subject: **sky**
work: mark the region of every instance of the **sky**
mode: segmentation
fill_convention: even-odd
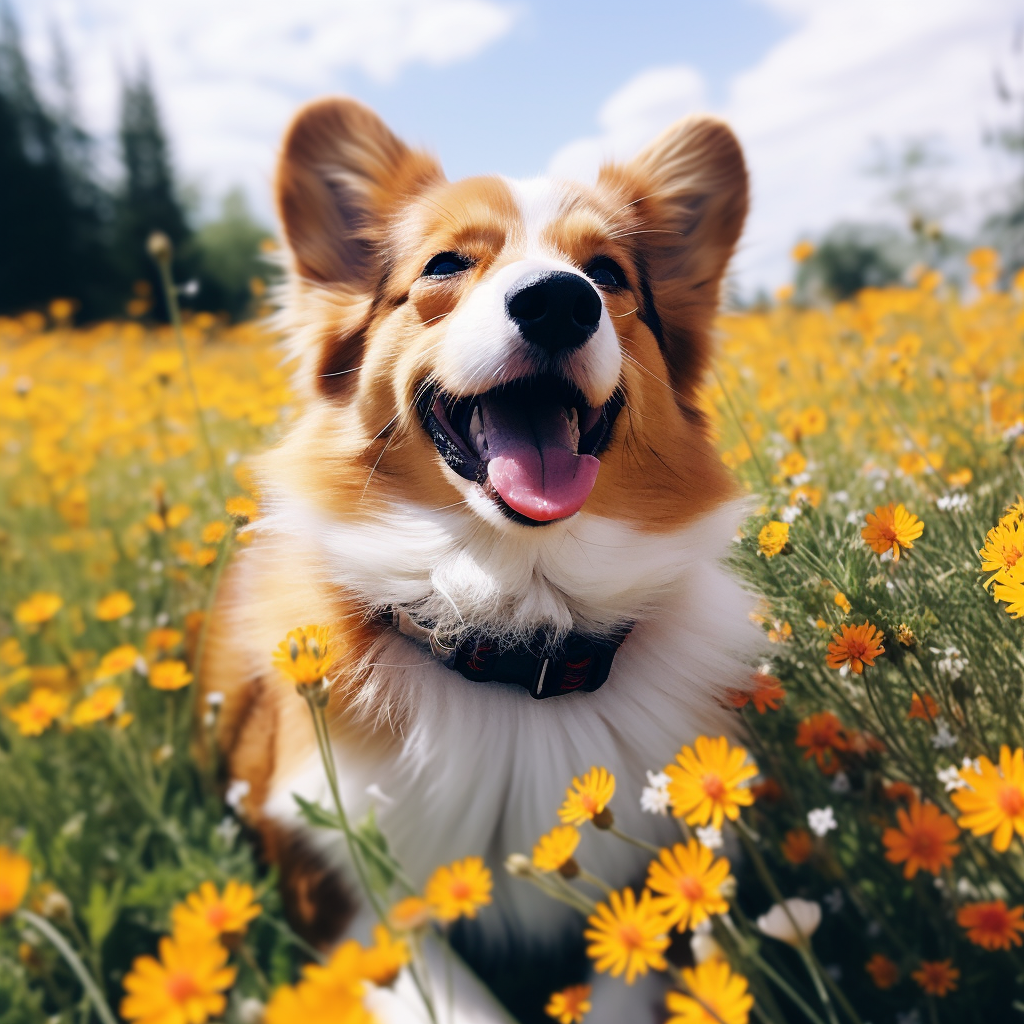
[[[632,0],[362,0],[14,0],[30,57],[42,75],[52,63],[54,26],[72,55],[80,114],[90,129],[112,146],[121,77],[148,61],[181,176],[205,197],[208,210],[234,184],[244,187],[257,214],[270,223],[274,217],[270,186],[277,145],[291,114],[303,101],[332,92],[351,94],[372,106],[399,135],[438,154],[450,178],[482,173],[528,176],[545,173],[592,178],[603,159],[627,159],[676,118],[703,110],[728,119],[745,147],[752,177],[752,212],[733,268],[742,292],[776,288],[792,274],[788,253],[798,238],[815,238],[838,220],[900,220],[886,181],[867,172],[882,153],[897,154],[911,141],[925,141],[942,162],[929,185],[948,227],[968,233],[982,220],[1015,170],[1008,157],[983,142],[983,134],[1009,120],[993,86],[996,69],[1024,86],[1024,54],[1014,55],[1014,35],[1024,30],[1023,0]]]

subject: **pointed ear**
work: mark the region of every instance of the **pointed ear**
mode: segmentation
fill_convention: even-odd
[[[311,103],[300,110],[287,130],[277,168],[276,189],[279,214],[300,275],[323,283],[343,283],[357,290],[372,290],[388,215],[405,199],[444,176],[438,164],[430,155],[408,149],[371,110],[348,98],[328,98]]]
[[[658,338],[676,389],[686,395],[696,384],[710,353],[709,333],[718,304],[720,283],[741,232],[748,208],[748,179],[742,149],[726,123],[700,115],[676,122],[626,166],[604,168],[598,183],[614,188],[636,217],[634,238],[641,264],[646,266],[649,295],[643,297],[645,320]]]

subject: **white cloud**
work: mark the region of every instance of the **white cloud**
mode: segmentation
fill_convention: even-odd
[[[876,141],[898,146],[909,138],[939,138],[953,159],[948,177],[970,199],[961,212],[961,224],[968,224],[982,212],[979,196],[999,179],[992,152],[981,145],[982,129],[996,117],[992,70],[1008,56],[1015,18],[1024,13],[1020,0],[803,0],[761,0],[791,20],[794,29],[757,64],[734,79],[720,113],[732,123],[747,150],[753,181],[753,211],[735,267],[746,287],[778,284],[789,272],[787,252],[801,232],[815,233],[841,218],[877,218],[888,213],[880,200],[881,184],[862,173]],[[570,143],[552,157],[551,171],[594,169],[603,151],[624,155],[622,141],[635,139],[641,124],[647,132],[631,150],[691,108],[678,84],[694,72],[686,67],[638,75],[609,99],[601,111],[602,136]],[[690,96],[697,103],[703,96],[697,89]]]
[[[270,4],[243,0],[22,0],[19,10],[29,51],[37,66],[50,62],[50,25],[58,25],[74,58],[80,108],[87,125],[102,136],[112,138],[118,106],[119,76],[126,71],[133,73],[141,57],[149,60],[178,161],[190,177],[206,176],[205,183],[215,192],[241,180],[255,196],[266,196],[274,150],[289,116],[300,102],[322,93],[343,90],[347,73],[358,71],[378,82],[392,82],[404,68],[417,63],[438,68],[471,57],[511,30],[517,9],[499,0],[275,0]]]

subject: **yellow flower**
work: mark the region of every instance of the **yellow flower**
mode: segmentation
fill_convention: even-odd
[[[294,986],[284,986],[276,990],[267,1005],[263,1020],[265,1024],[376,1024],[376,1020],[361,1002],[366,987],[360,973],[361,960],[364,952],[357,941],[348,940],[335,950],[325,965],[311,964],[303,968],[301,980]]]
[[[130,595],[124,591],[115,591],[100,600],[96,607],[96,618],[101,621],[113,621],[123,618],[134,610],[135,604]]]
[[[378,986],[388,986],[394,982],[401,970],[410,960],[410,951],[407,942],[402,939],[394,939],[386,926],[378,924],[373,928],[374,945],[362,951],[358,969],[360,976]]]
[[[159,653],[167,653],[179,645],[183,639],[183,633],[179,630],[171,628],[157,628],[150,631],[147,636],[145,646],[148,655]]]
[[[814,244],[806,240],[802,240],[795,245],[791,251],[791,257],[795,263],[801,263],[808,259],[814,253],[815,249]]]
[[[31,863],[25,858],[13,852],[6,847],[0,845],[0,921],[17,910],[25,896],[31,877]]]
[[[662,913],[670,924],[675,924],[680,932],[695,927],[712,915],[724,913],[728,910],[728,902],[721,894],[721,888],[729,876],[729,863],[725,858],[715,859],[711,850],[691,838],[686,846],[675,844],[671,849],[662,849],[658,859],[651,862],[648,871],[647,886],[655,895],[652,906]]]
[[[28,625],[38,625],[46,622],[53,618],[63,605],[63,600],[59,595],[46,592],[38,592],[33,594],[26,600],[17,605],[15,611],[15,619],[19,624]]]
[[[852,606],[845,594],[839,591],[834,598],[834,602],[843,612],[846,615],[851,614]]]
[[[789,542],[789,524],[778,521],[771,521],[761,528],[758,538],[759,553],[767,558],[771,558],[781,553]]]
[[[190,893],[183,902],[172,908],[171,919],[175,936],[185,942],[199,942],[227,937],[241,937],[247,929],[249,922],[260,914],[261,906],[254,902],[254,892],[251,886],[233,879],[228,881],[222,893],[219,893],[211,881],[204,881],[196,892]]]
[[[251,522],[257,518],[258,511],[256,503],[250,498],[238,496],[227,499],[225,506],[225,512],[241,524]]]
[[[1016,517],[1002,521],[988,531],[985,544],[979,552],[982,571],[995,573],[985,584],[987,588],[995,581],[1004,579],[1010,575],[1024,555],[1024,525]]]
[[[17,638],[11,637],[0,643],[0,664],[13,668],[18,668],[24,665],[27,659],[25,652],[23,651]]]
[[[335,658],[335,645],[327,627],[315,625],[292,629],[277,648],[272,657],[273,663],[298,686],[310,686],[319,683],[328,672]]]
[[[998,601],[1006,601],[1006,613],[1016,619],[1024,618],[1024,562],[1019,562],[1012,568],[996,574],[992,581],[992,596]]]
[[[572,784],[566,791],[566,797],[558,812],[560,820],[565,824],[580,825],[603,814],[615,791],[615,777],[603,767],[592,767],[582,779],[574,777]],[[604,824],[600,818],[597,824]]]
[[[732,972],[728,963],[720,958],[712,957],[696,967],[682,969],[682,976],[690,995],[670,991],[666,998],[667,1007],[672,1015],[666,1024],[747,1024],[754,1001],[749,992],[746,978]]]
[[[412,931],[420,928],[427,924],[431,916],[430,904],[424,899],[418,896],[410,896],[402,899],[392,906],[387,915],[388,926],[397,931]]]
[[[436,918],[446,924],[463,916],[474,919],[478,909],[491,903],[492,875],[479,856],[471,856],[436,869],[426,883],[424,894]]]
[[[875,512],[867,514],[867,524],[861,531],[862,537],[876,553],[882,554],[890,550],[894,561],[899,561],[901,549],[912,549],[914,541],[921,537],[925,526],[917,516],[907,511],[903,505],[891,503],[889,505],[876,507]]]
[[[38,736],[66,711],[68,704],[68,698],[45,687],[39,687],[32,692],[28,700],[6,711],[7,717],[17,725],[20,734],[24,736]]]
[[[149,683],[153,688],[166,691],[178,690],[189,684],[194,676],[189,672],[185,663],[179,660],[166,660],[154,664],[149,667]]]
[[[557,871],[571,860],[580,840],[580,833],[574,826],[557,826],[546,834],[540,837],[532,852],[532,863],[538,870],[546,872]]]
[[[113,714],[123,699],[124,695],[122,689],[115,685],[107,685],[99,688],[75,706],[71,715],[72,724],[80,727],[93,724],[107,718]]]
[[[688,825],[706,825],[710,820],[715,828],[721,828],[724,818],[736,821],[741,806],[748,806],[753,803],[753,796],[745,783],[759,771],[754,763],[747,763],[747,751],[741,747],[731,748],[725,736],[713,739],[701,735],[695,742],[694,748],[685,745],[676,756],[677,764],[667,766],[665,770],[670,779],[668,789],[674,815],[683,817]]]
[[[204,544],[213,545],[218,544],[224,537],[226,533],[226,524],[220,520],[216,520],[207,524],[203,529],[201,535],[201,539]]]
[[[114,677],[132,668],[140,657],[139,651],[132,644],[124,644],[113,649],[103,656],[97,669],[95,677],[98,681]]]
[[[545,1009],[546,1014],[562,1024],[581,1024],[585,1016],[591,1009],[590,995],[592,990],[590,985],[582,984],[572,986],[551,995]]]
[[[222,1015],[227,1003],[224,993],[235,982],[236,968],[227,966],[228,950],[216,942],[191,943],[165,936],[159,942],[159,959],[149,956],[137,957],[123,983],[127,994],[121,1003],[120,1012],[122,1017],[139,1024],[202,1024],[211,1017]]]
[[[998,768],[985,756],[978,758],[976,770],[973,766],[961,770],[959,775],[968,786],[953,793],[952,800],[961,813],[958,824],[978,836],[994,833],[992,845],[1000,853],[1008,849],[1014,833],[1024,837],[1024,749],[1018,748],[1013,751],[1005,744],[1000,750]]]
[[[798,475],[806,469],[807,465],[807,461],[803,454],[796,450],[792,450],[785,455],[780,461],[779,468],[783,476],[790,477]]]
[[[626,888],[620,892],[614,891],[609,895],[607,903],[598,903],[594,914],[587,919],[588,928],[583,933],[588,942],[587,953],[595,962],[595,968],[600,972],[610,972],[615,978],[625,973],[626,984],[632,984],[637,976],[646,974],[649,969],[663,970],[667,967],[663,954],[670,942],[667,933],[670,927],[669,922],[653,908],[651,892],[644,889],[638,902],[632,889]]]
[[[167,511],[164,518],[167,526],[172,529],[176,528],[182,524],[191,514],[191,509],[187,505],[179,503],[171,506]]]

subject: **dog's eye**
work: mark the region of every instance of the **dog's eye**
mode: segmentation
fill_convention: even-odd
[[[611,258],[602,256],[594,259],[585,267],[585,272],[596,285],[603,288],[618,289],[628,287],[628,282],[622,268]]]
[[[442,252],[432,257],[425,266],[421,276],[426,277],[440,278],[452,276],[467,269],[472,265],[472,261],[467,257],[455,252]]]

